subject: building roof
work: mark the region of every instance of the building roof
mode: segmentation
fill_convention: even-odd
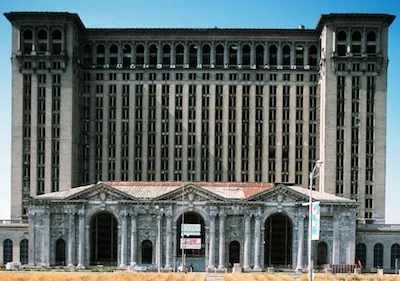
[[[156,199],[167,194],[189,187],[193,187],[202,189],[221,198],[241,200],[263,194],[276,188],[281,187],[282,184],[276,185],[272,183],[246,182],[247,183],[217,182],[97,182],[99,183],[74,188],[64,191],[49,193],[34,197],[34,199],[47,200],[65,200],[72,199],[80,194],[84,193],[98,186],[105,186],[125,195],[131,198],[146,199]],[[312,196],[314,200],[325,202],[346,203],[352,203],[355,201],[330,194],[313,191]],[[298,186],[283,185],[288,189],[307,198],[309,194],[309,190]]]

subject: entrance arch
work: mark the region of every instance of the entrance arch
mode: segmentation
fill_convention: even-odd
[[[90,228],[90,264],[93,265],[99,265],[99,264],[111,266],[117,266],[117,252],[118,240],[117,221],[115,217],[111,213],[107,212],[102,212],[93,216],[91,221]]]
[[[292,262],[292,230],[293,232],[292,223],[290,218],[283,214],[276,214],[269,216],[265,223],[264,242],[265,246],[264,251],[264,267],[273,266],[282,266],[286,267],[291,266]]]
[[[200,235],[194,233],[184,238],[188,238],[199,239],[201,244],[200,249],[184,249],[185,259],[185,264],[188,266],[192,265],[192,271],[204,271],[205,265],[205,223],[201,215],[197,213],[193,212],[186,212],[178,218],[176,224],[177,228],[176,237],[176,247],[177,259],[182,260],[181,238],[182,230],[181,226],[183,221],[185,225],[187,224],[200,225]]]
[[[67,264],[65,264],[66,260],[66,244],[64,239],[61,238],[56,241],[56,250],[55,254],[56,258],[56,265],[63,266]]]
[[[240,263],[240,243],[237,241],[231,241],[229,245],[229,263],[233,266],[234,263]]]
[[[321,265],[328,264],[328,247],[326,243],[324,242],[319,242],[317,248],[317,265]]]
[[[149,240],[145,240],[142,242],[141,249],[141,262],[144,263],[152,263],[152,259],[153,247],[152,242]]]

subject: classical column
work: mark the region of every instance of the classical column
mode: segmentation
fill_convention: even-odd
[[[124,209],[121,213],[121,238],[120,263],[120,268],[125,268],[126,266],[126,261],[127,255],[126,251],[127,245],[127,213]]]
[[[245,217],[245,226],[244,245],[244,255],[243,268],[244,270],[249,269],[249,263],[250,249],[250,245],[251,227],[251,216],[250,216],[246,214]]]
[[[162,219],[162,215],[161,213],[157,215],[157,231],[156,248],[156,263],[160,269],[162,267],[161,262],[161,231],[162,233],[161,225]]]
[[[346,264],[352,264],[355,260],[355,252],[356,244],[355,246],[356,238],[356,217],[355,213],[351,213],[348,218],[349,228],[348,245],[347,258]],[[388,267],[390,266],[389,261],[389,259],[384,258],[384,262],[386,263]],[[389,256],[389,252],[387,249],[386,254],[387,252]]]
[[[303,263],[304,245],[304,218],[301,214],[298,219],[298,245],[297,262],[296,271],[301,272],[302,270]]]
[[[226,214],[224,213],[220,213],[219,216],[219,263],[218,268],[221,269],[225,268],[225,222]]]
[[[84,264],[85,256],[85,211],[84,209],[80,209],[78,212],[79,222],[79,235],[78,254],[78,263],[77,268],[79,269],[83,269],[85,268]]]
[[[215,268],[215,260],[214,256],[215,246],[215,218],[216,214],[215,213],[211,213],[210,216],[210,221],[209,240],[209,257],[208,268]]]
[[[332,264],[340,264],[340,217],[335,217],[333,223],[333,240],[332,259]]]
[[[348,27],[348,29],[346,41],[346,53],[352,53],[351,46],[352,31],[351,27]]]
[[[172,264],[171,258],[172,256],[172,212],[167,212],[166,217],[166,263],[165,268],[166,268],[170,269]]]
[[[29,237],[28,250],[28,263],[30,266],[34,266],[35,264],[35,217],[36,213],[33,211],[28,211],[28,225],[29,229],[28,233]]]
[[[75,237],[75,212],[72,210],[70,210],[69,215],[69,228],[68,247],[68,267],[74,267],[75,261],[74,262],[74,257]]]
[[[136,264],[137,256],[137,226],[136,213],[131,213],[131,252],[130,265],[134,265]]]
[[[261,231],[260,214],[256,214],[255,216],[255,220],[254,239],[254,264],[253,271],[261,271],[260,264],[259,259],[260,261],[260,233]]]

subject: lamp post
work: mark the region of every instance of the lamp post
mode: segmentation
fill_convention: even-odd
[[[313,180],[315,175],[316,169],[321,167],[323,163],[323,161],[321,160],[317,160],[309,176],[309,210],[308,239],[308,281],[312,281],[312,265],[311,256],[312,250],[311,252],[312,238],[312,192]]]

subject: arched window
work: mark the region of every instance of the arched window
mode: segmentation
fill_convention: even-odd
[[[62,265],[62,266],[66,265],[66,245],[65,240],[60,238],[56,242],[56,265]]]
[[[395,262],[397,258],[399,263],[400,261],[400,245],[396,243],[397,244],[393,244],[391,248],[391,268],[394,269],[395,269]]]
[[[109,64],[113,66],[116,66],[118,63],[118,46],[116,44],[112,44],[109,49]]]
[[[346,32],[342,30],[343,31],[339,31],[337,37],[337,50],[338,56],[345,56],[347,51],[346,48],[347,50],[346,46],[347,36]]]
[[[23,33],[23,39],[22,37],[23,44],[22,48],[23,50],[23,54],[30,54],[32,51],[33,38],[33,34],[31,30],[30,29],[26,29]]]
[[[203,56],[202,57],[202,64],[208,66],[210,65],[211,59],[210,60],[211,56],[210,54],[211,52],[211,47],[207,44],[205,44],[202,49]]]
[[[127,44],[126,43],[123,47],[123,67],[129,67],[131,64],[132,53],[132,49],[131,45]]]
[[[84,59],[83,61],[84,65],[88,66],[92,64],[92,46],[89,44],[85,44],[84,47]]]
[[[269,48],[269,64],[272,66],[276,66],[277,64],[277,46],[275,45],[271,45]]]
[[[28,264],[28,239],[22,239],[20,243],[20,261],[22,265],[27,264]]]
[[[138,65],[142,65],[143,67],[144,63],[144,45],[140,44],[139,43],[136,47],[136,64]]]
[[[55,54],[60,54],[61,52],[62,46],[62,34],[60,30],[58,29],[54,29],[52,33],[52,53]]]
[[[231,66],[237,65],[237,52],[238,46],[235,44],[233,44],[229,46],[229,65],[233,65]]]
[[[378,243],[374,246],[374,247],[373,266],[376,268],[382,268],[383,266],[383,254],[384,248],[382,244]]]
[[[37,40],[38,46],[38,53],[45,53],[47,51],[47,47],[48,35],[46,30],[42,29],[38,31],[37,36],[38,42]]]
[[[242,47],[242,65],[248,67],[250,66],[250,57],[251,47],[247,44]]]
[[[370,54],[375,54],[376,52],[376,35],[374,31],[369,31],[367,34],[366,42],[367,44],[367,53]]]
[[[354,31],[352,35],[352,51],[353,55],[360,55],[361,53],[361,33],[358,31]]]
[[[153,44],[151,46],[150,44],[149,51],[149,65],[153,67],[155,67],[157,64],[157,55],[158,49],[157,45]]]
[[[358,264],[358,261],[360,261],[362,266],[365,268],[366,264],[366,250],[367,252],[366,245],[363,243],[359,243],[356,245],[355,260],[355,264]]]
[[[171,59],[170,61],[171,55],[171,48],[169,44],[165,44],[163,47],[163,60],[162,64],[166,66],[169,66],[171,63]]]
[[[224,46],[221,44],[220,44],[216,46],[216,62],[215,60],[216,66],[223,66],[224,62]]]
[[[283,56],[283,66],[290,66],[290,57],[291,49],[289,45],[285,45],[282,50]]]
[[[3,260],[4,264],[8,263],[13,261],[13,242],[9,239],[5,239],[3,243]]]
[[[262,67],[264,64],[264,46],[262,45],[257,45],[256,50],[256,66],[258,67]]]
[[[178,44],[176,47],[176,61],[175,59],[176,65],[178,65],[183,66],[184,60],[184,46],[182,44]]]
[[[328,247],[326,243],[324,242],[319,242],[317,248],[317,265],[323,265],[328,263]]]
[[[104,45],[101,44],[97,46],[96,53],[97,56],[96,60],[96,64],[99,65],[104,65],[105,63],[105,49]]]
[[[144,263],[152,263],[152,258],[153,246],[151,241],[149,240],[145,240],[142,242],[141,251],[141,262]]]
[[[198,46],[195,44],[191,44],[189,48],[189,67],[192,68],[196,68],[197,64],[197,54]]]
[[[312,66],[317,66],[318,62],[317,55],[318,50],[316,46],[314,45],[310,47],[309,52],[309,65]]]
[[[296,48],[296,66],[303,66],[304,64],[304,47],[301,45],[297,45]]]

